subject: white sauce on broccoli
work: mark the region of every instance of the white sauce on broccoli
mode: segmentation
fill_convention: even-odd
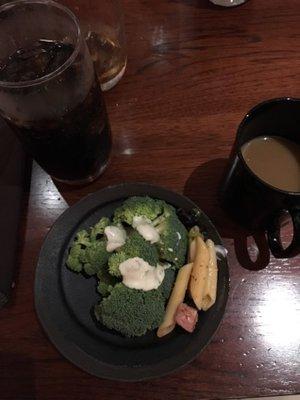
[[[152,244],[153,244],[159,241],[160,239],[159,233],[157,231],[153,226],[150,220],[145,217],[141,216],[134,216],[132,225],[146,241],[148,241]]]
[[[122,227],[112,226],[107,226],[104,231],[105,234],[107,238],[107,242],[106,249],[109,253],[120,247],[124,245],[126,240],[126,232]]]
[[[158,288],[162,282],[164,278],[165,274],[165,270],[164,266],[160,265],[156,267],[152,266],[141,258],[135,257],[126,260],[119,265],[119,269],[122,275],[123,279],[123,284],[128,287],[133,289],[137,289],[147,291]]]

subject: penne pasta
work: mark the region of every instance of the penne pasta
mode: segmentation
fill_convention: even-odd
[[[217,261],[215,247],[213,240],[207,239],[206,244],[209,254],[208,272],[202,300],[202,309],[205,311],[209,309],[215,302],[216,298],[217,286],[217,280],[218,274]]]
[[[166,335],[171,332],[174,328],[176,323],[175,322],[175,315],[178,307],[184,300],[193,265],[194,264],[190,263],[182,267],[179,271],[167,305],[163,322],[158,329],[157,334],[158,337],[162,337]]]
[[[189,291],[192,298],[199,311],[202,307],[202,300],[206,281],[208,264],[209,260],[209,253],[206,245],[203,239],[199,235],[196,239],[196,252],[190,279],[189,287]]]
[[[188,256],[188,261],[190,262],[194,262],[196,251],[196,239],[192,239],[194,240],[190,240]]]
[[[188,258],[188,262],[194,262],[195,257],[196,253],[196,239],[199,235],[200,237],[200,238],[204,239],[202,234],[198,226],[194,226],[190,231],[189,245]]]

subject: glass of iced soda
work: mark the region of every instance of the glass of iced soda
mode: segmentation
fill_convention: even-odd
[[[93,181],[102,173],[108,162],[111,146],[111,136],[109,123],[101,90],[87,46],[82,36],[77,19],[69,9],[55,2],[48,0],[18,0],[6,4],[0,7],[0,114],[16,134],[28,153],[54,178],[69,184],[83,184]]]

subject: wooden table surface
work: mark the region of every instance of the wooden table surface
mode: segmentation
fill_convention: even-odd
[[[300,258],[277,260],[270,256],[262,237],[251,239],[246,233],[228,221],[218,206],[216,193],[238,125],[245,113],[254,105],[266,99],[284,96],[300,97],[300,0],[250,0],[241,7],[226,9],[211,6],[207,0],[125,0],[125,6],[128,47],[128,68],[122,81],[112,90],[105,94],[114,138],[113,154],[109,167],[99,180],[83,188],[57,187],[39,167],[34,167],[28,203],[24,205],[19,245],[19,261],[15,287],[11,303],[0,312],[0,400],[71,399],[163,399],[174,400],[212,398],[232,398],[296,393],[300,391],[300,318],[299,313],[300,291]],[[229,251],[231,286],[229,300],[223,321],[211,344],[187,367],[167,377],[142,383],[119,383],[95,378],[82,371],[63,358],[49,341],[38,322],[34,309],[33,289],[35,268],[40,247],[50,227],[65,209],[87,194],[109,185],[126,181],[142,181],[164,186],[189,196],[212,218],[219,230]],[[258,255],[257,242],[262,250]]]

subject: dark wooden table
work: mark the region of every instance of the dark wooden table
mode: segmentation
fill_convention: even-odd
[[[153,400],[165,398],[169,400],[277,395],[300,392],[300,337],[299,303],[300,299],[300,257],[289,260],[277,260],[270,256],[262,237],[251,238],[243,231],[229,222],[218,207],[216,193],[238,125],[244,115],[251,107],[265,99],[283,96],[300,97],[300,0],[251,0],[243,6],[231,10],[211,6],[207,0],[126,0],[125,4],[128,51],[128,66],[125,76],[115,89],[105,94],[114,137],[113,155],[110,166],[99,180],[84,188],[57,187],[40,168],[34,166],[28,203],[24,208],[19,246],[19,265],[13,297],[10,305],[0,311],[0,400],[13,399],[67,399],[149,399]],[[35,268],[39,250],[46,234],[59,215],[68,207],[87,194],[109,185],[126,181],[142,181],[164,186],[189,196],[210,216],[220,231],[229,250],[231,289],[225,317],[212,342],[194,362],[178,372],[165,378],[142,383],[118,383],[95,378],[80,370],[63,358],[49,341],[38,322],[34,309],[33,288]],[[257,242],[261,251],[257,257]]]

